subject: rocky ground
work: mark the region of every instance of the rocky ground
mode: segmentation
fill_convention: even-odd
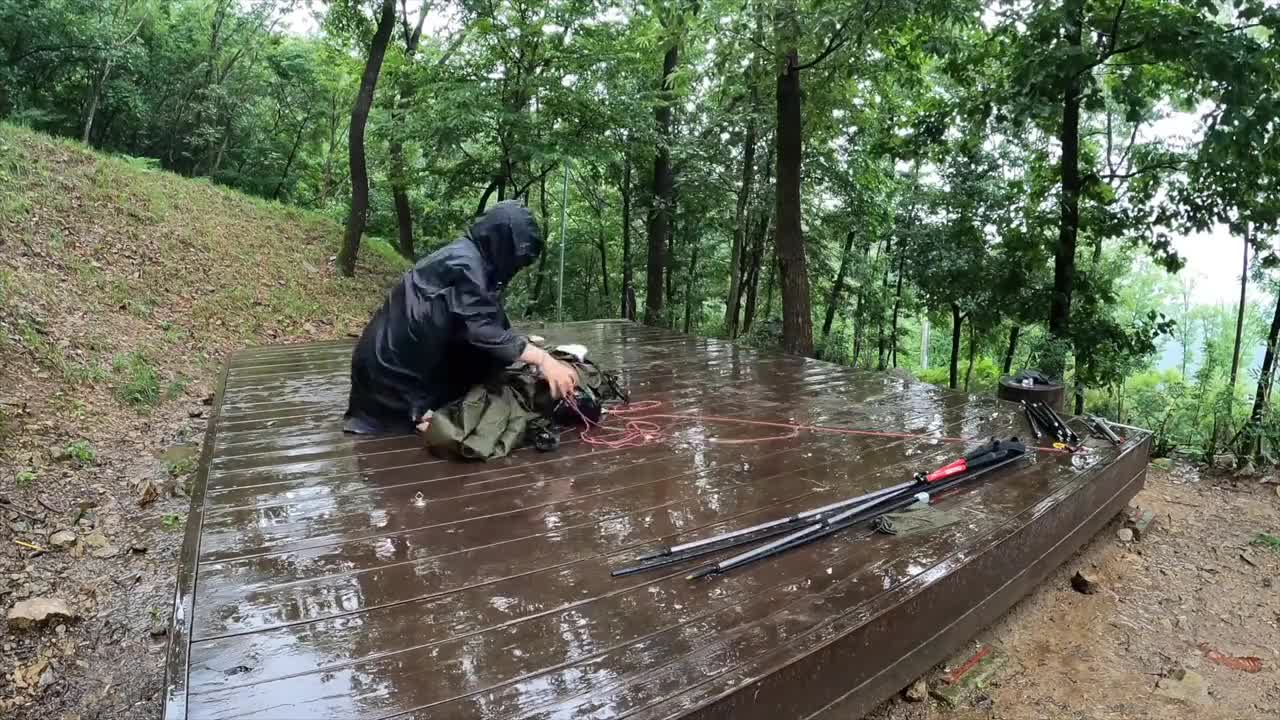
[[[331,220],[87,151],[82,146],[0,123],[0,718],[52,720],[158,718],[167,627],[172,613],[175,570],[189,503],[185,491],[201,441],[213,380],[230,349],[265,343],[328,339],[358,332],[404,264],[386,256],[385,244],[366,243],[355,279],[337,278],[331,259],[342,229]]]
[[[1204,477],[1192,465],[1180,463],[1164,468],[1154,466],[1135,504],[1156,514],[1155,524],[1137,540],[1128,540],[1118,518],[1033,593],[978,637],[962,657],[987,646],[1005,663],[952,707],[926,694],[948,687],[942,678],[952,667],[940,667],[912,691],[883,704],[871,720],[921,720],[925,718],[1040,720],[1232,720],[1280,718],[1280,550],[1258,535],[1280,536],[1280,485],[1252,478]],[[1076,591],[1071,580],[1078,571],[1097,584],[1092,595]]]

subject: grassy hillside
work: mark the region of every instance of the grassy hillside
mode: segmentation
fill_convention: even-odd
[[[150,698],[160,681],[157,643],[148,632],[157,617],[167,617],[185,500],[171,493],[193,466],[189,454],[172,448],[199,444],[204,404],[225,354],[244,345],[334,338],[357,332],[405,264],[382,242],[367,243],[355,279],[337,278],[332,263],[342,229],[331,220],[150,168],[141,161],[100,156],[76,144],[0,123],[0,513],[5,521],[0,552],[0,611],[28,596],[55,595],[71,601],[84,618],[56,635],[53,628],[13,634],[18,642],[0,653],[0,715],[55,717],[91,703],[115,709],[112,717],[132,717],[139,697]],[[80,635],[123,626],[122,651],[94,642],[100,655],[86,664],[114,679],[106,681],[72,662],[63,650]],[[52,551],[49,535],[71,527],[81,536],[72,550]],[[86,535],[100,530],[116,553],[96,550]],[[131,587],[99,580],[127,573],[142,573]],[[161,500],[150,500],[156,484],[162,487]],[[54,667],[52,684],[39,678]],[[22,671],[36,679],[24,684]]]

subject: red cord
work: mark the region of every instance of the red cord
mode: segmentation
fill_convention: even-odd
[[[586,428],[580,434],[581,440],[588,445],[613,449],[641,447],[666,438],[665,428],[653,420],[661,419],[683,421],[694,420],[722,424],[733,424],[786,429],[786,434],[739,439],[709,439],[715,444],[742,444],[771,442],[798,437],[801,431],[859,436],[905,439],[927,439],[960,444],[972,443],[973,439],[901,432],[864,430],[817,425],[807,425],[711,415],[658,413],[636,414],[661,407],[662,402],[653,400],[641,401],[611,408],[608,412],[628,421],[621,427],[614,427],[591,421],[582,413],[571,397],[564,400],[578,415]],[[1057,453],[1068,453],[1071,451],[1052,447],[1032,447],[1029,449]],[[606,431],[602,435],[592,430]]]

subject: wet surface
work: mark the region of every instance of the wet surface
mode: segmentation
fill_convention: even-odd
[[[673,717],[732,708],[725,717],[799,716],[854,690],[856,673],[819,659],[830,649],[872,636],[887,614],[920,598],[960,614],[992,592],[982,587],[933,599],[931,593],[984,567],[997,586],[1020,569],[984,561],[1009,543],[1059,544],[1070,530],[1128,487],[1141,437],[1121,448],[1095,443],[1087,457],[1048,452],[942,500],[962,521],[918,537],[883,536],[856,529],[718,578],[689,583],[685,567],[613,579],[608,572],[659,544],[685,541],[780,517],[901,481],[959,455],[966,445],[946,440],[1026,433],[1017,407],[904,380],[625,323],[600,321],[540,330],[553,342],[583,342],[600,365],[620,371],[635,400],[660,401],[664,439],[642,448],[595,448],[568,434],[553,455],[526,450],[493,463],[465,463],[435,458],[413,437],[357,438],[340,433],[350,346],[340,344],[267,348],[240,353],[230,362],[196,490],[198,523],[188,536],[170,666],[171,718],[504,718]],[[794,435],[743,420],[889,432],[881,435],[803,430]],[[776,689],[787,669],[806,667],[801,696]],[[938,630],[923,616],[919,627],[897,636],[904,648]],[[760,707],[734,706],[740,689],[753,687]],[[804,687],[835,672],[817,692]]]

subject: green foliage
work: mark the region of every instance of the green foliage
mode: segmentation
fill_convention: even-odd
[[[29,487],[35,483],[39,476],[37,471],[33,468],[20,471],[15,475],[15,482],[18,487],[23,488]]]
[[[95,463],[97,458],[96,452],[92,447],[87,440],[78,440],[65,447],[62,452],[62,457],[74,461],[84,468]]]
[[[181,529],[185,519],[183,515],[178,513],[170,513],[162,516],[160,521],[162,528],[168,531],[176,531]]]
[[[1280,554],[1280,537],[1266,533],[1258,533],[1250,543],[1251,545],[1264,548]]]
[[[116,356],[113,361],[113,370],[115,374],[114,393],[120,401],[139,409],[155,406],[162,399],[161,382],[158,372],[143,353],[136,351]]]
[[[1036,367],[1085,390],[1088,408],[1158,429],[1158,451],[1220,452],[1244,425],[1250,385],[1270,386],[1246,368],[1229,388],[1235,324],[1229,314],[1195,306],[1172,243],[1179,235],[1223,227],[1255,249],[1251,281],[1266,281],[1280,259],[1267,244],[1279,224],[1280,112],[1280,9],[1261,1],[1111,0],[1088,3],[890,3],[869,12],[860,4],[753,0],[740,4],[532,2],[452,4],[416,46],[409,40],[418,13],[401,3],[365,136],[372,190],[364,256],[399,269],[397,205],[406,205],[418,257],[460,235],[476,211],[500,198],[521,198],[536,212],[547,243],[547,258],[504,289],[510,315],[558,318],[558,260],[564,256],[564,318],[616,316],[624,303],[623,264],[639,305],[650,291],[665,300],[664,324],[693,332],[724,334],[731,273],[741,277],[743,344],[776,347],[782,306],[777,258],[776,97],[779,61],[794,49],[802,72],[801,222],[811,296],[803,299],[823,359],[863,368],[921,367],[926,343],[928,380],[991,393],[1017,327],[1013,368]],[[348,215],[348,122],[374,23],[374,4],[352,0],[324,3],[319,32],[305,37],[284,30],[296,2],[173,0],[0,2],[0,118],[58,135],[87,141],[120,159],[95,165],[82,187],[87,204],[147,224],[163,222],[180,207],[157,168],[234,187],[262,198],[250,208],[281,215],[328,247],[337,239],[294,206],[341,221]],[[99,291],[134,320],[159,325],[165,350],[189,350],[193,330],[163,320],[174,298],[155,290],[155,277],[106,273],[91,264],[69,231],[34,239],[22,227],[33,206],[32,180],[64,171],[27,156],[0,135],[0,229],[57,257],[71,278]],[[119,400],[142,409],[184,393],[186,379],[164,377],[141,351],[116,356],[109,372],[101,364],[111,349],[69,353],[33,315],[8,311],[9,270],[0,270],[0,344],[17,343],[30,358],[75,383],[110,382]],[[264,289],[227,281],[192,300],[192,322],[232,324],[246,340],[331,316],[334,302],[292,276]],[[659,147],[669,153],[675,180],[670,236],[662,239],[664,288],[648,288],[646,231],[655,212],[654,167]],[[1079,100],[1079,218],[1074,229],[1064,221],[1063,123],[1067,97]],[[1048,333],[1048,309],[1067,259],[1073,264],[1069,331]],[[275,243],[246,249],[217,246],[251,272],[285,256]],[[1171,336],[1190,359],[1176,376],[1150,370],[1160,345]],[[1255,347],[1268,324],[1251,308],[1242,344]],[[1176,115],[1195,127],[1185,139],[1159,125]],[[1280,420],[1268,411],[1259,432],[1280,440]],[[217,237],[241,231],[210,221],[199,231]],[[671,109],[672,132],[659,132],[654,111]],[[665,86],[660,67],[669,50],[679,58]],[[227,208],[210,199],[200,213],[223,218]],[[365,286],[344,278],[337,285],[352,296]]]
[[[171,478],[180,478],[193,472],[198,467],[198,459],[193,455],[187,455],[175,460],[170,461],[166,463],[166,469]]]

